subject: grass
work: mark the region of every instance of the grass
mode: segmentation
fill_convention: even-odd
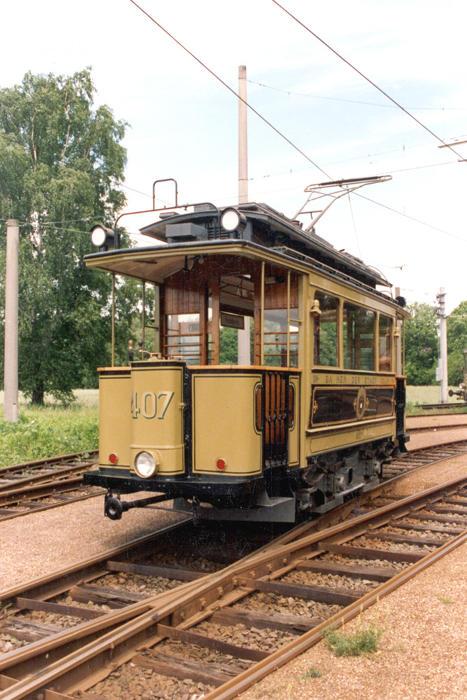
[[[454,604],[455,601],[451,598],[446,596],[438,596],[439,601],[444,604],[446,605],[450,605]]]
[[[96,449],[98,441],[98,390],[75,390],[76,402],[68,408],[63,408],[56,404],[51,398],[47,397],[47,405],[42,408],[32,408],[20,394],[20,420],[15,424],[4,423],[0,410],[0,468],[10,465],[31,460],[50,457],[62,454]],[[439,386],[434,386],[407,386],[408,413],[421,413],[418,403],[434,403],[439,401]],[[0,404],[3,405],[3,392],[0,392]],[[464,412],[465,409],[458,408],[456,412]]]
[[[383,632],[375,627],[367,627],[352,633],[346,633],[336,630],[328,630],[325,634],[325,638],[328,646],[336,656],[359,656],[364,654],[373,653],[377,651],[379,641]]]
[[[445,413],[451,415],[457,413],[466,413],[467,409],[457,405],[460,401],[455,397],[448,398],[449,408],[443,409],[422,409],[421,404],[434,404],[439,403],[441,399],[440,394],[440,389],[439,385],[431,386],[407,386],[407,405],[406,409],[407,415],[425,415],[429,416],[431,413],[440,414]],[[458,387],[450,387],[454,389]]]
[[[96,450],[98,442],[98,424],[97,391],[91,392],[78,392],[77,402],[66,409],[50,403],[44,407],[32,407],[20,402],[20,417],[17,423],[7,423],[0,417],[0,468],[3,467],[36,459],[40,459],[68,453]]]
[[[313,667],[311,667],[302,675],[302,679],[306,680],[315,678],[319,678],[323,675],[322,674],[319,670]]]

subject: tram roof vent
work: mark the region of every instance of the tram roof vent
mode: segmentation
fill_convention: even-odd
[[[207,227],[188,222],[172,223],[168,223],[165,230],[167,243],[179,243],[196,240],[208,240],[208,232]]]

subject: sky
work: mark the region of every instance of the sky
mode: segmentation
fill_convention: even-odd
[[[355,196],[341,198],[320,220],[315,231],[339,249],[344,249],[379,269],[411,301],[434,303],[437,289],[445,287],[448,311],[467,298],[466,281],[467,227],[467,162],[463,162],[382,95],[269,0],[139,0],[151,15],[236,90],[239,64],[247,65],[249,102],[334,179],[391,174],[392,180],[360,191],[374,202]],[[78,2],[17,0],[13,3],[0,2],[0,88],[19,83],[25,72],[69,74],[90,65],[96,87],[96,104],[107,104],[128,126],[124,142],[128,155],[125,184],[128,210],[151,208],[151,184],[156,178],[175,177],[178,182],[181,202],[211,201],[220,207],[238,202],[237,167],[237,99],[127,0],[82,0]],[[315,3],[308,0],[282,0],[285,6],[447,143],[467,139],[467,45],[465,38],[467,3],[458,0],[362,0]],[[249,200],[263,202],[293,217],[305,201],[304,187],[324,180],[324,175],[251,112],[248,118]],[[155,216],[126,218],[128,231],[136,231]],[[171,191],[160,189],[159,205],[171,203]],[[467,160],[467,143],[455,149]]]

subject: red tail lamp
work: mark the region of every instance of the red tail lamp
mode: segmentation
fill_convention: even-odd
[[[226,462],[223,458],[219,458],[216,462],[216,467],[220,470],[222,471],[225,470],[226,466]]]
[[[118,463],[118,455],[114,453],[110,453],[108,458],[110,463],[115,465],[116,464]]]

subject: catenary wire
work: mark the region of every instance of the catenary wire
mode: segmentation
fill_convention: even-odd
[[[400,103],[392,97],[336,50],[289,10],[276,0],[270,0],[292,19],[322,44],[360,76],[388,99],[434,138],[444,146],[449,148],[456,156],[462,158],[462,155],[455,150],[450,144],[448,144],[431,129],[422,122]]]
[[[314,99],[347,103],[368,106],[378,107],[388,109],[397,109],[399,108],[395,105],[346,98],[342,98],[331,96],[326,96],[309,93],[300,92],[274,86],[250,79],[246,79],[248,83],[273,91],[278,92],[292,96],[307,97]],[[463,108],[459,107],[411,107],[410,109],[417,111],[467,111],[467,107]]]
[[[206,70],[231,93],[242,102],[257,116],[296,151],[321,172],[326,177],[331,179],[329,174],[324,170],[309,156],[298,146],[292,141],[281,131],[275,126],[246,100],[242,98],[239,94],[212,69],[181,42],[162,25],[146,10],[134,0],[128,0],[132,4],[154,24],[160,29],[181,48]]]
[[[250,104],[245,100],[216,73],[210,68],[164,27],[153,16],[134,0],[128,0],[132,4],[156,26],[162,31],[207,71],[230,92],[242,102],[295,150],[298,152],[309,162],[328,178],[333,179],[330,175],[307,155],[306,153],[295,144]],[[449,232],[438,228],[421,220],[406,214],[370,198],[359,193],[355,192],[354,195],[408,219],[458,239],[466,243],[465,239]],[[444,144],[440,138],[433,134],[436,138]],[[392,101],[399,106],[397,102],[388,96]],[[451,147],[451,151],[458,155],[455,150]]]

